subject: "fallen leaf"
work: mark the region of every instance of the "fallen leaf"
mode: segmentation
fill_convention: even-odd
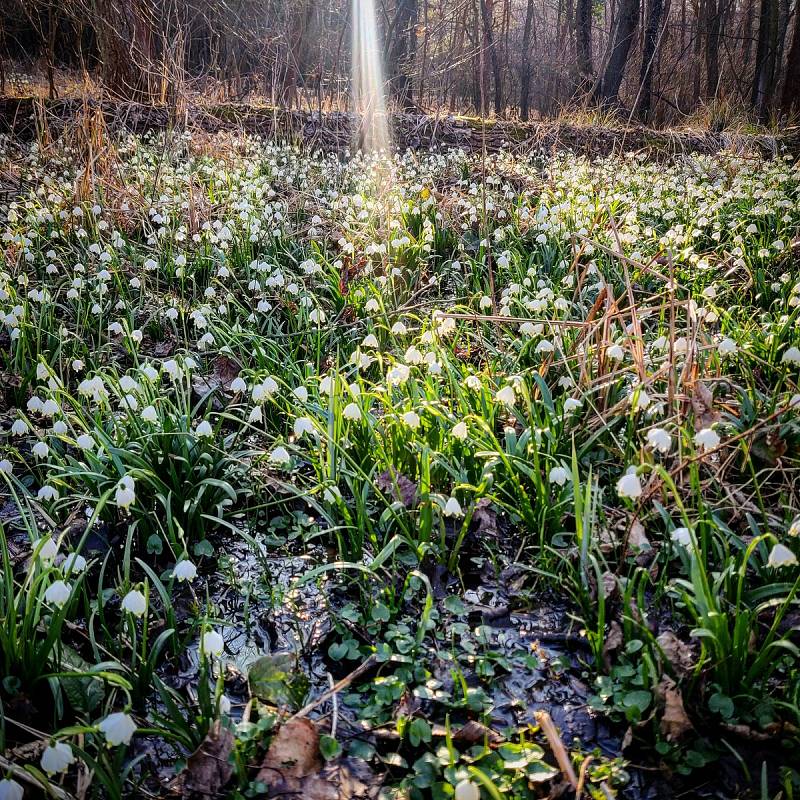
[[[500,734],[492,729],[475,720],[470,720],[452,734],[452,740],[456,743],[461,743],[470,745],[482,744],[485,740],[490,744],[498,744],[504,741],[504,737]]]
[[[602,574],[602,590],[604,599],[609,599],[617,593],[618,585],[617,579],[614,573],[608,571]]]
[[[498,517],[497,512],[491,507],[491,501],[487,498],[481,498],[476,504],[472,518],[472,526],[475,531],[485,537],[497,537],[498,533]]]
[[[623,645],[623,634],[622,629],[617,621],[612,621],[609,627],[609,631],[604,642],[602,653],[604,664],[608,670],[611,668],[611,655]]]
[[[382,781],[363,760],[352,758],[338,758],[324,764],[319,751],[319,733],[314,723],[304,718],[286,721],[273,739],[256,779],[267,787],[267,797],[296,797],[305,800],[376,800]]]
[[[638,520],[635,520],[631,526],[628,538],[629,550],[633,549],[633,550],[637,551],[650,549],[650,543],[648,538],[646,535],[644,527]]]
[[[660,722],[660,728],[667,741],[676,741],[693,728],[684,707],[681,691],[669,677],[663,677],[658,687],[658,692],[664,696],[664,713]]]
[[[190,797],[195,795],[214,796],[226,785],[233,773],[233,765],[228,762],[234,745],[234,735],[217,720],[198,749],[188,757],[186,769],[183,773],[182,789],[181,796]]]
[[[721,419],[721,413],[713,408],[713,404],[714,400],[712,391],[701,381],[698,380],[695,384],[693,393],[691,399],[691,403],[694,413],[694,422],[696,431],[710,427]]]
[[[417,492],[418,488],[416,483],[403,474],[391,469],[385,471],[378,476],[376,480],[377,488],[383,493],[389,496],[396,502],[401,502],[407,508],[413,508],[416,504]]]
[[[691,646],[679,639],[676,634],[672,631],[667,630],[662,632],[657,638],[657,642],[676,674],[680,678],[685,677],[691,673],[694,667],[694,659]]]
[[[308,681],[304,674],[297,669],[297,656],[293,653],[277,652],[259,658],[248,667],[248,683],[251,694],[272,705],[284,708],[297,708],[308,688]]]

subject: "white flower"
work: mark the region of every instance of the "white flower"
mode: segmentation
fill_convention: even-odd
[[[13,466],[10,460],[6,459],[2,459],[0,462],[0,473],[8,474],[9,475],[13,473]]]
[[[197,568],[189,559],[183,559],[178,561],[173,569],[173,577],[180,582],[194,580],[197,574]]]
[[[58,490],[54,487],[46,484],[39,489],[37,493],[37,498],[44,501],[49,501],[57,499],[59,496]]]
[[[672,445],[672,437],[666,430],[659,428],[651,428],[647,434],[647,440],[648,444],[652,449],[661,453],[666,454],[670,452]]]
[[[561,466],[555,466],[549,472],[549,482],[554,483],[560,486],[564,486],[569,478],[569,474],[568,470]]]
[[[260,406],[256,405],[250,412],[247,420],[251,423],[259,423],[263,421],[263,414]]]
[[[788,566],[797,566],[798,560],[793,551],[781,543],[778,543],[773,546],[768,558],[768,567],[777,568]]]
[[[203,438],[208,438],[212,437],[213,433],[213,429],[211,425],[207,420],[202,420],[198,425],[195,431],[196,436]]]
[[[299,417],[295,420],[293,428],[295,436],[299,438],[306,434],[310,434],[314,432],[314,425],[313,421],[310,417],[305,416]]]
[[[24,793],[23,787],[17,782],[12,779],[2,779],[0,782],[0,800],[22,800]]]
[[[65,573],[78,574],[83,572],[87,566],[87,561],[83,556],[77,553],[69,553],[66,557],[62,565],[62,569]]]
[[[69,599],[71,592],[70,586],[62,580],[57,580],[49,586],[44,595],[47,602],[62,608]]]
[[[45,748],[42,754],[40,764],[44,772],[49,776],[66,771],[69,765],[75,762],[75,758],[69,745],[62,742],[57,742]]]
[[[800,348],[794,346],[790,346],[784,353],[781,359],[781,363],[800,364]]]
[[[292,393],[296,399],[303,403],[307,402],[308,398],[308,392],[305,386],[299,386],[292,390]]]
[[[116,746],[122,744],[128,745],[137,727],[131,716],[123,712],[117,712],[109,715],[102,720],[98,726],[99,731],[105,735],[108,746]]]
[[[710,428],[704,428],[694,435],[694,444],[704,452],[716,448],[720,443],[720,437],[715,431]]]
[[[623,349],[621,345],[615,343],[607,348],[606,353],[607,357],[612,360],[619,361],[623,359],[625,354]]]
[[[237,394],[242,393],[247,391],[247,384],[245,380],[240,377],[236,377],[231,383],[230,387],[231,391]]]
[[[459,517],[463,516],[463,512],[458,500],[454,497],[449,497],[446,503],[443,512],[444,516],[449,517]]]
[[[220,715],[229,715],[232,707],[231,701],[225,694],[221,694],[218,703],[218,707]]]
[[[411,428],[416,430],[420,425],[421,421],[419,416],[416,412],[412,411],[408,411],[403,414],[402,417],[403,422]]]
[[[289,453],[285,447],[279,446],[272,451],[269,456],[269,461],[274,464],[279,465],[286,465],[290,463],[291,457]]]
[[[130,476],[125,475],[120,481],[116,489],[115,496],[115,501],[118,507],[123,509],[127,509],[132,505],[135,500],[135,486],[134,479]]]
[[[468,434],[468,429],[466,423],[462,421],[456,424],[452,429],[451,434],[457,439],[463,441],[467,438]]]
[[[58,546],[54,540],[48,537],[38,540],[34,545],[34,552],[38,552],[38,558],[44,565],[52,564],[58,555]]]
[[[216,631],[207,631],[202,638],[202,650],[207,654],[214,656],[219,656],[223,653],[224,647],[224,641],[222,636]]]
[[[350,402],[352,403],[347,404],[343,410],[343,418],[351,420],[357,420],[361,418],[362,414],[360,407],[354,402]]]
[[[32,452],[35,457],[39,459],[43,459],[47,457],[49,452],[49,449],[46,443],[40,441],[35,444],[32,449]]]
[[[407,332],[407,327],[402,321],[398,321],[393,325],[391,329],[391,333],[397,335],[405,335]]]
[[[404,384],[408,379],[410,375],[410,369],[407,365],[401,364],[396,364],[387,374],[387,384],[390,386],[398,386]]]
[[[456,785],[454,793],[454,800],[481,800],[481,795],[479,787],[476,784],[469,780],[466,779],[461,781]]]
[[[78,436],[76,442],[79,448],[83,450],[90,450],[96,447],[96,442],[93,437],[89,434],[84,433]]]
[[[617,492],[620,497],[634,499],[640,497],[642,493],[642,487],[639,478],[635,473],[631,472],[622,476],[618,481],[616,486]]]
[[[135,616],[140,617],[145,613],[147,605],[146,599],[143,593],[137,590],[131,590],[122,598],[121,606],[123,610],[132,614]]]
[[[536,354],[551,353],[553,352],[555,348],[553,343],[549,340],[543,339],[537,345],[535,350]]]
[[[651,401],[650,397],[644,389],[639,389],[638,392],[634,392],[635,402],[635,409],[645,409],[649,406]],[[632,400],[633,403],[633,397]]]
[[[157,422],[158,417],[157,412],[154,406],[149,405],[142,409],[141,413],[141,417],[144,421],[149,423],[153,423]]]
[[[375,349],[379,348],[379,343],[377,337],[373,334],[369,334],[362,340],[362,346],[366,348],[370,348]]]
[[[474,391],[479,391],[482,387],[482,383],[479,377],[475,375],[469,375],[464,382],[466,387]]]
[[[721,356],[725,356],[738,353],[738,344],[732,339],[728,337],[724,337],[719,343],[717,348],[718,352]]]
[[[690,529],[686,527],[678,527],[671,532],[671,539],[673,543],[686,547],[692,544],[692,533]]]
[[[510,385],[506,385],[496,393],[496,401],[509,406],[514,404],[516,397],[514,388]]]
[[[570,397],[565,400],[563,409],[565,414],[571,413],[581,408],[582,404],[580,400]]]
[[[28,426],[26,422],[21,419],[16,419],[12,425],[11,430],[12,435],[16,436],[20,436],[26,434],[28,430]]]

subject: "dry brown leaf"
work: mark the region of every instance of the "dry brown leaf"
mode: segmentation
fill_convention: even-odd
[[[691,673],[694,667],[694,659],[691,647],[686,643],[679,639],[676,634],[672,631],[667,630],[659,634],[656,641],[661,648],[666,658],[670,663],[676,675],[680,678],[685,677]]]
[[[617,593],[618,585],[617,579],[614,573],[608,571],[602,574],[602,587],[603,597],[606,599],[610,598]]]
[[[234,745],[234,735],[217,720],[198,749],[188,757],[186,769],[183,776],[181,796],[190,798],[196,794],[214,796],[226,785],[233,772],[233,765],[228,762]]]
[[[311,800],[376,800],[383,780],[374,774],[366,763],[357,759],[342,758],[323,764],[319,749],[319,733],[314,723],[305,718],[297,718],[288,721],[279,729],[270,746],[256,779],[266,785],[269,797],[283,797],[290,796]]]
[[[628,539],[629,550],[634,549],[638,551],[650,549],[650,543],[648,538],[646,535],[644,527],[638,520],[635,520],[631,526]]]
[[[319,751],[319,736],[316,726],[309,719],[301,718],[289,721],[282,726],[272,741],[258,774],[258,779],[270,786],[277,780],[303,777],[321,769],[321,757]]]
[[[696,431],[709,427],[720,420],[721,416],[720,412],[714,409],[713,404],[714,400],[712,391],[701,381],[697,380],[695,384],[693,393],[691,399],[691,403],[694,414],[694,422]]]
[[[401,502],[407,508],[412,508],[416,505],[417,491],[418,489],[417,484],[406,476],[393,470],[386,470],[377,477],[376,482],[377,487],[380,491],[389,496],[396,502]]]
[[[495,731],[479,722],[474,720],[469,720],[462,727],[453,733],[452,738],[454,742],[470,745],[480,744],[487,740],[489,744],[498,744],[504,741],[504,737]]]
[[[658,688],[659,694],[663,694],[665,708],[660,723],[660,728],[667,741],[676,741],[693,728],[684,707],[681,691],[669,677],[663,677]]]
[[[611,669],[611,655],[619,649],[623,643],[623,634],[622,629],[617,621],[612,621],[609,627],[609,631],[604,642],[602,654],[604,663],[607,669]]]
[[[487,498],[481,498],[476,504],[472,518],[472,526],[475,531],[485,537],[497,537],[499,532],[497,512],[491,507],[491,501]]]

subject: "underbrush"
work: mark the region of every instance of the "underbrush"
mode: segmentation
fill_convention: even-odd
[[[4,570],[0,595],[0,765],[14,784],[82,796],[205,795],[318,797],[358,784],[357,797],[480,798],[553,796],[560,791],[602,797],[690,791],[724,767],[726,796],[790,797],[800,788],[793,755],[800,729],[798,416],[800,172],[787,160],[687,156],[667,166],[632,156],[591,161],[571,156],[479,159],[457,152],[341,160],[243,137],[224,159],[206,147],[156,138],[119,140],[87,198],[82,157],[65,146],[23,152],[4,140],[4,158],[24,161],[36,188],[2,207],[4,262],[0,275],[0,534]]]

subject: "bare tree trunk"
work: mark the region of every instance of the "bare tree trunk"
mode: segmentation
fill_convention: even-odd
[[[575,20],[576,58],[579,75],[582,82],[586,83],[592,79],[594,71],[592,57],[592,22],[593,0],[577,0]]]
[[[719,87],[719,50],[721,17],[722,11],[721,4],[722,0],[706,0],[704,20],[705,34],[705,57],[707,82],[706,87],[706,98],[715,98]]]
[[[488,51],[494,79],[494,109],[496,117],[502,114],[502,78],[498,55],[493,32],[493,0],[479,0],[482,19],[485,45],[484,51]],[[484,94],[486,84],[484,81]]]
[[[640,0],[621,0],[617,21],[614,31],[614,38],[610,57],[606,66],[600,86],[601,96],[604,101],[610,103],[616,103],[623,78],[631,45],[635,35],[638,21]]]
[[[785,79],[780,106],[782,112],[789,115],[794,107],[800,106],[800,0],[796,1],[795,8],[795,17],[792,43],[788,54]]]
[[[651,109],[652,83],[652,77],[655,70],[656,53],[663,9],[663,0],[648,0],[644,39],[643,44],[641,72],[640,79],[641,83],[640,94],[639,112],[643,121],[649,121]]]
[[[760,8],[755,71],[752,90],[752,105],[759,119],[764,122],[768,117],[774,89],[775,65],[778,25],[778,11],[777,0],[761,0]]]
[[[526,15],[523,34],[521,63],[520,74],[520,115],[522,120],[526,122],[529,118],[531,74],[531,56],[530,52],[534,18],[534,0],[527,0],[527,4]]]
[[[391,28],[393,40],[390,56],[393,72],[393,77],[391,82],[394,95],[401,108],[409,108],[412,104],[413,91],[410,67],[413,62],[416,50],[416,26],[418,10],[417,0],[398,0]]]

